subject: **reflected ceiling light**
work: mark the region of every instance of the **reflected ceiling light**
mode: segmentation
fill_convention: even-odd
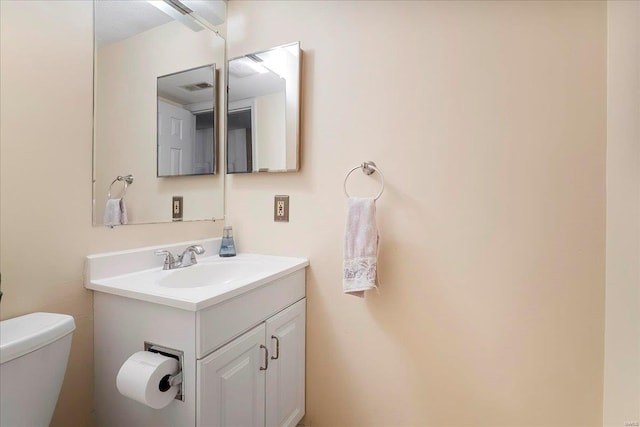
[[[229,74],[237,78],[241,78],[246,77],[257,74],[264,74],[269,72],[265,67],[251,59],[247,57],[239,57],[241,58],[236,58],[229,62]]]
[[[204,27],[218,33],[214,26],[224,23],[226,12],[226,5],[224,1],[216,0],[185,0],[181,1],[177,0],[147,0],[148,3],[160,10],[174,19],[180,22],[194,31],[201,31]]]
[[[177,8],[174,3],[167,2],[160,0],[148,0],[148,3],[165,13],[174,19],[180,22],[189,28],[194,31],[201,31],[204,27],[196,21],[192,19],[190,15],[182,10]]]
[[[249,60],[245,61],[246,65],[248,66],[260,74],[268,73],[269,71],[268,69],[264,67],[261,63],[263,61],[257,61],[254,59],[248,56]]]
[[[191,15],[198,20],[204,25],[214,26],[219,25],[225,22],[226,14],[226,2],[222,0],[179,0],[182,4],[192,10]]]
[[[194,12],[185,5],[184,4],[177,0],[163,0],[179,12],[184,15]]]
[[[286,78],[289,73],[289,68],[287,59],[287,55],[291,55],[288,51],[282,48],[278,48],[256,54],[246,55],[256,61],[260,61],[260,65],[282,78]]]

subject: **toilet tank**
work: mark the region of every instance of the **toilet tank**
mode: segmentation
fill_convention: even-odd
[[[33,427],[48,426],[52,417],[65,373],[75,324],[72,316],[49,313],[33,313],[0,322],[0,427],[26,426]]]

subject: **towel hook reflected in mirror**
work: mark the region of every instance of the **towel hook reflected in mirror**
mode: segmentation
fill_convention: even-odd
[[[128,185],[133,183],[134,179],[133,175],[129,174],[131,175],[121,176],[117,176],[111,183],[109,187],[107,198],[107,199],[111,199],[111,191],[114,184],[119,181],[124,183],[124,186],[120,198],[124,198],[128,187]]]

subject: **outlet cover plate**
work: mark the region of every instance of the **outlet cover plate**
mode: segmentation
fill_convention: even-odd
[[[176,222],[177,221],[182,221],[183,219],[183,197],[181,196],[173,196],[172,199],[172,221]]]
[[[274,221],[279,222],[289,222],[289,195],[276,195],[274,198]]]

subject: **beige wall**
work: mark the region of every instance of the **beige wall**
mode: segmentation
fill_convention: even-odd
[[[603,426],[623,426],[626,421],[640,421],[640,1],[613,1],[608,3],[608,16],[607,173],[607,230],[606,263],[606,316]]]
[[[35,311],[50,311],[72,314],[76,320],[72,351],[65,381],[53,422],[54,426],[90,426],[93,374],[92,293],[84,290],[82,279],[84,257],[91,253],[221,235],[221,223],[202,222],[119,227],[113,230],[91,226],[92,81],[92,7],[90,2],[4,1],[0,3],[0,60],[0,120],[2,124],[0,133],[1,253],[0,267],[4,295],[0,307],[0,318],[4,319]]]
[[[300,39],[305,50],[302,167],[301,173],[230,177],[229,212],[240,250],[306,256],[311,258],[308,283],[308,420],[315,426],[355,425],[504,426],[600,426],[602,415],[606,101],[605,94],[606,6],[598,2],[440,2],[229,2],[230,57]],[[37,310],[68,312],[77,318],[72,355],[53,425],[88,425],[92,369],[91,294],[82,288],[82,260],[87,253],[219,235],[219,223],[189,223],[123,227],[112,230],[91,226],[91,8],[86,2],[1,2],[1,223],[2,319]],[[345,171],[367,158],[378,162],[388,182],[377,207],[382,241],[380,260],[381,290],[362,300],[340,294],[340,279],[345,200],[341,189]],[[273,194],[291,194],[291,223],[272,223]],[[353,177],[367,192],[367,177]]]
[[[304,51],[301,173],[233,176],[227,180],[228,217],[242,251],[308,256],[307,421],[313,426],[596,426],[602,423],[605,247],[606,34],[606,4],[602,2],[364,2],[231,1],[228,5],[229,57],[300,40]],[[375,160],[386,177],[386,190],[377,204],[380,233],[380,291],[359,299],[341,293],[341,253],[346,201],[341,189],[346,171],[364,160]],[[274,194],[291,195],[291,223],[273,223],[272,210]],[[353,189],[361,183],[360,195],[374,193],[373,179],[355,173]]]

